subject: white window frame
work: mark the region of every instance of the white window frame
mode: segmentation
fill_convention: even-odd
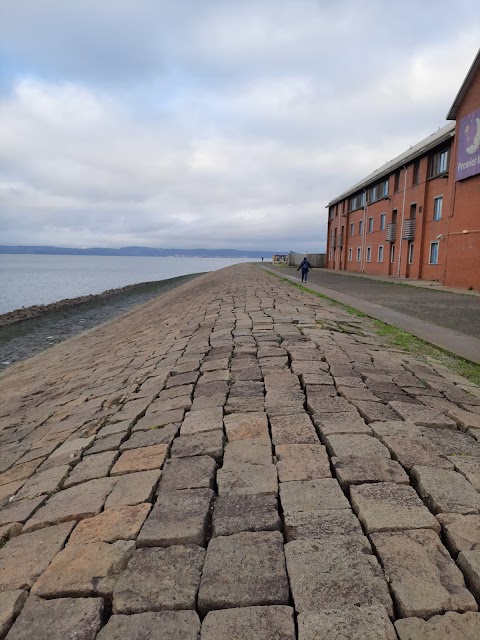
[[[366,262],[370,263],[371,261],[371,257],[372,253],[371,246],[367,246],[366,251]]]
[[[384,258],[384,249],[383,245],[379,245],[378,248],[378,254],[377,261],[380,263],[382,263]]]
[[[448,150],[444,150],[446,151],[441,152],[439,156],[438,166],[439,172],[439,174],[444,173],[448,170]]]
[[[385,230],[386,224],[386,213],[382,213],[380,216],[380,229],[381,231]]]
[[[361,261],[361,247],[357,247],[357,254],[356,259],[357,263],[360,263]]]
[[[359,221],[359,235],[362,235],[363,233],[363,219]]]
[[[414,245],[413,241],[412,243],[411,241],[408,246],[408,264],[413,264]]]
[[[353,251],[351,246],[348,251],[348,260],[350,263],[353,259]]]
[[[434,265],[438,265],[439,263],[439,242],[437,241],[432,241],[431,243],[430,241],[429,260],[429,264]],[[434,261],[431,259],[433,258],[437,259]],[[434,247],[436,247],[436,250],[434,250]]]
[[[368,233],[372,233],[373,231],[374,225],[374,221],[373,217],[369,217],[368,224]]]
[[[395,245],[393,242],[390,246],[390,263],[393,264],[395,260]]]
[[[384,198],[388,196],[389,182],[388,178],[387,181],[386,179],[382,184],[382,197]]]
[[[330,247],[329,252],[329,261],[332,261],[332,250]]]
[[[442,218],[443,202],[443,195],[435,197],[434,202],[433,220],[441,220]]]
[[[350,237],[354,236],[355,232],[355,225],[353,221],[351,224],[350,222]]]

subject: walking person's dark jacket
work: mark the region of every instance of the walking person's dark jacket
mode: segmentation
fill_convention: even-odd
[[[307,276],[309,269],[311,269],[312,268],[306,257],[305,257],[300,264],[300,265],[297,269],[298,272],[301,268],[302,274],[302,282],[307,280]]]

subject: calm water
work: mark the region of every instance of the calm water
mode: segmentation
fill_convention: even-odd
[[[254,262],[259,260],[253,259],[153,257],[62,256],[11,255],[0,254],[0,314],[23,307],[54,302],[63,299],[102,292],[106,290],[143,282],[162,280],[178,276],[216,270],[241,262]]]

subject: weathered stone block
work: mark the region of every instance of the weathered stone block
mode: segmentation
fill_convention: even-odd
[[[46,500],[47,496],[42,495],[35,498],[15,501],[11,502],[6,506],[0,510],[0,526],[16,522],[25,523]]]
[[[0,638],[4,639],[13,623],[21,611],[27,598],[28,594],[25,590],[11,590],[0,593]]]
[[[124,451],[156,445],[170,445],[178,434],[180,428],[178,424],[173,424],[158,428],[154,428],[147,430],[134,432],[129,439],[123,442],[120,446],[120,451]]]
[[[48,568],[35,583],[31,589],[31,593],[45,598],[66,597],[91,597],[97,595],[110,598],[115,584],[121,571],[125,568],[135,549],[134,541],[119,541],[112,544],[100,542],[85,544],[68,544],[66,548],[57,554]]]
[[[223,410],[221,406],[215,406],[209,408],[191,411],[187,414],[182,424],[180,432],[181,436],[194,435],[200,433],[217,430],[223,430]]]
[[[13,538],[0,549],[0,591],[23,589],[29,589],[35,581],[47,568],[54,557],[62,548],[74,527],[74,523],[65,523]]]
[[[27,640],[31,638],[37,640],[65,640],[70,637],[76,640],[94,640],[102,624],[102,618],[104,606],[102,598],[65,598],[50,600],[44,600],[35,596],[30,596],[27,601],[21,613],[8,634],[8,640]]]
[[[212,537],[232,535],[244,531],[258,531],[281,530],[281,523],[278,511],[276,496],[265,494],[252,495],[235,495],[219,496],[215,502],[213,514]]]
[[[307,481],[282,483],[280,486],[280,497],[286,523],[291,521],[289,519],[299,513],[305,514],[309,513],[313,514],[323,511],[342,509],[350,509],[350,505],[336,479],[322,479]]]
[[[400,484],[409,484],[409,478],[398,462],[388,459],[383,456],[374,455],[369,458],[359,458],[353,457],[333,460],[335,468],[335,474],[343,489],[345,490],[351,485],[380,482],[392,482]]]
[[[111,470],[111,476],[122,475],[128,473],[151,470],[157,470],[162,468],[169,448],[165,443],[156,445],[134,449],[123,452]]]
[[[365,640],[396,640],[397,636],[384,607],[376,605],[366,607],[348,607],[341,609],[326,610],[320,613],[301,613],[298,618],[299,640],[340,640],[358,638]]]
[[[207,455],[211,457],[218,463],[222,461],[224,446],[224,435],[222,430],[217,430],[195,435],[176,438],[173,443],[171,454],[171,458],[190,458],[196,456],[200,456]]]
[[[449,459],[454,465],[456,470],[468,480],[474,487],[478,491],[480,491],[480,458],[472,456],[450,456]]]
[[[455,564],[441,543],[437,534],[429,529],[420,530],[372,534],[371,540],[380,558],[389,581],[398,612],[401,617],[413,617],[426,618],[449,610],[462,611],[477,611],[477,605],[471,593],[466,589],[462,573]]]
[[[229,464],[242,463],[271,465],[273,463],[271,442],[268,440],[259,438],[257,439],[248,439],[238,440],[227,443],[224,454],[223,465],[228,466]]]
[[[37,497],[41,495],[49,495],[55,492],[63,485],[64,481],[67,476],[70,469],[68,465],[55,467],[46,471],[40,472],[33,475],[23,486],[18,492],[15,497],[17,499],[28,499]]]
[[[336,434],[361,434],[372,435],[372,431],[358,412],[351,412],[327,413],[314,414],[312,419],[314,423],[321,435],[326,436]]]
[[[137,540],[137,546],[143,547],[196,544],[201,546],[205,546],[214,492],[210,489],[185,489],[180,491],[160,492],[158,499],[150,515],[143,526]]]
[[[212,611],[208,613],[202,625],[201,640],[223,640],[227,638],[238,640],[248,640],[259,637],[263,640],[295,640],[295,628],[292,608],[285,606],[273,605],[266,607],[246,607]]]
[[[113,478],[104,478],[89,481],[54,494],[28,521],[23,530],[24,532],[33,531],[54,524],[74,520],[78,521],[99,514],[107,498],[117,480]]]
[[[168,460],[165,466],[159,486],[158,492],[173,491],[183,489],[208,488],[213,488],[215,481],[215,476],[217,465],[215,461],[209,456],[197,456],[190,458],[176,458]]]
[[[471,612],[461,614],[449,611],[442,615],[434,616],[428,620],[424,620],[420,618],[409,618],[397,620],[395,627],[400,640],[439,640],[443,638],[450,640],[477,640],[480,623],[480,614]]]
[[[279,445],[275,447],[275,453],[278,461],[276,466],[280,482],[299,481],[303,481],[331,477],[330,462],[324,446],[319,444],[293,444],[291,445]]]
[[[205,553],[203,548],[195,546],[180,546],[175,545],[167,548],[145,548],[137,550],[115,586],[113,608],[114,613],[138,613],[148,611],[175,610],[191,610],[195,609],[196,598],[201,576]]]
[[[185,410],[183,409],[179,409],[163,412],[156,412],[149,409],[146,413],[145,417],[141,418],[133,427],[132,432],[137,432],[143,430],[150,430],[152,427],[159,428],[174,424],[179,424],[183,421]]]
[[[87,544],[97,542],[104,542],[111,543],[121,540],[135,540],[151,508],[151,504],[140,504],[133,506],[126,506],[115,508],[105,510],[97,516],[83,520],[79,523],[73,532],[69,540],[69,544]]]
[[[366,529],[370,533],[381,531],[391,531],[409,529],[432,529],[438,532],[440,531],[439,523],[422,502],[412,487],[388,482],[351,486],[350,493],[353,509]]]
[[[374,401],[369,401],[355,400],[355,405],[360,413],[360,414],[365,420],[369,424],[373,422],[379,421],[383,422],[388,421],[393,421],[398,420],[398,414],[390,406]]]
[[[295,540],[285,545],[285,553],[290,584],[296,611],[300,614],[318,612],[339,608],[379,605],[384,605],[389,617],[394,613],[387,585],[381,568],[376,558],[368,553],[368,541],[363,541],[361,536],[352,539],[347,536],[340,536],[335,538],[318,540]]]
[[[329,454],[338,458],[349,458],[353,457],[360,458],[370,458],[373,456],[381,456],[390,459],[390,454],[387,448],[377,439],[367,435],[338,434],[325,437],[326,446]]]
[[[203,615],[214,609],[219,609],[288,603],[289,591],[283,549],[283,537],[279,531],[271,532],[244,532],[225,537],[213,538],[209,544],[198,596],[198,610]]]
[[[450,552],[455,556],[461,551],[480,549],[480,515],[476,514],[472,515],[452,514],[437,514],[437,519],[441,524],[446,545]]]
[[[456,562],[464,574],[467,585],[477,600],[480,600],[480,549],[473,550],[469,550],[461,551]]]
[[[263,412],[250,412],[246,414],[237,413],[230,414],[224,418],[226,432],[228,441],[243,440],[243,439],[262,438],[269,439],[269,435],[267,414]]]
[[[270,494],[276,496],[278,492],[278,484],[276,467],[272,464],[268,465],[249,464],[240,462],[236,463],[232,462],[218,470],[217,477],[218,491],[219,495],[241,495]]]
[[[286,444],[320,444],[313,425],[307,413],[296,413],[289,415],[272,416],[271,420],[272,440],[275,446]]]
[[[304,513],[301,511],[290,513],[285,517],[285,535],[288,542],[295,540],[307,540],[329,538],[333,536],[340,536],[346,538],[350,538],[364,535],[358,520],[350,509],[333,509],[322,511],[308,511]]]
[[[161,471],[156,470],[128,474],[119,477],[117,482],[108,497],[105,504],[105,509],[108,509],[123,506],[134,505],[150,501],[153,495],[159,479],[161,475]]]
[[[144,640],[154,640],[158,639],[165,640],[197,640],[200,632],[200,621],[195,611],[163,611],[161,612],[151,612],[129,615],[112,615],[107,624],[96,636],[96,640],[123,640],[136,638]]]
[[[412,478],[420,495],[433,513],[461,513],[465,514],[480,513],[480,496],[469,482],[458,472],[430,467],[417,466],[412,469]]]
[[[412,422],[417,425],[434,428],[443,428],[456,429],[457,427],[455,421],[448,417],[443,413],[420,405],[407,403],[398,401],[393,401],[388,404],[404,419]]]
[[[80,462],[74,468],[64,483],[64,487],[67,488],[86,481],[98,478],[107,477],[118,455],[117,451],[109,451],[104,453],[87,456]]]

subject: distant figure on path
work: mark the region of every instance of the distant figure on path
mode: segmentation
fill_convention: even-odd
[[[261,258],[262,262],[264,261],[264,257]]]
[[[307,282],[307,278],[308,272],[311,267],[311,266],[306,257],[305,256],[297,270],[298,272],[301,268],[302,276],[302,283],[303,281]]]

